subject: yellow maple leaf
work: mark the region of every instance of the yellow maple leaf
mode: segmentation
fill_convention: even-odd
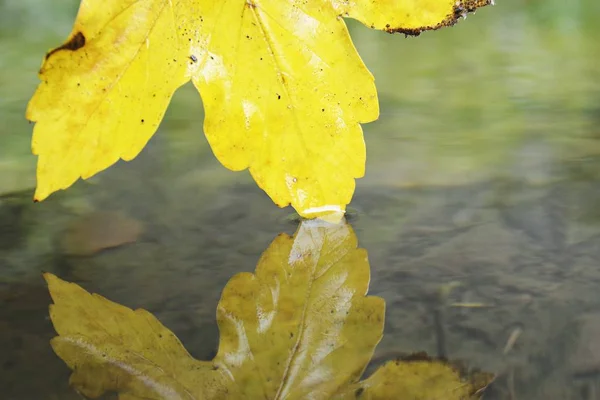
[[[337,0],[176,0],[83,0],[71,34],[66,43],[48,53],[39,74],[41,83],[28,105],[27,118],[36,122],[32,143],[33,152],[38,156],[36,200],[42,201],[53,192],[69,187],[80,177],[85,179],[105,169],[120,159],[131,160],[141,151],[156,130],[175,90],[191,79],[201,94],[206,114],[204,131],[214,153],[223,165],[232,170],[248,169],[259,186],[281,207],[291,204],[303,217],[314,217],[332,211],[342,211],[351,200],[356,178],[363,176],[366,154],[360,123],[372,121],[378,117],[378,103],[373,78],[355,51],[342,16],[354,18],[373,28],[410,34],[454,24],[461,15],[487,4],[493,0],[361,0],[357,1]]]
[[[76,284],[64,282],[52,274],[44,274],[54,303],[50,309],[50,315],[58,335],[51,342],[53,348],[72,370],[71,384],[85,395],[94,398],[107,391],[117,391],[122,399],[342,399],[364,393],[365,398],[384,398],[407,399],[420,388],[421,393],[447,393],[445,400],[463,399],[489,384],[489,378],[477,383],[465,381],[449,366],[436,362],[430,373],[417,363],[400,363],[404,368],[383,368],[365,381],[358,381],[382,336],[385,304],[380,297],[366,296],[370,275],[366,251],[357,248],[357,240],[351,228],[346,223],[332,224],[317,220],[303,222],[294,237],[280,234],[263,254],[254,273],[238,273],[226,285],[217,308],[217,321],[220,333],[219,349],[213,361],[201,361],[193,359],[172,332],[145,310],[133,310],[86,291]],[[395,386],[392,379],[408,379]]]

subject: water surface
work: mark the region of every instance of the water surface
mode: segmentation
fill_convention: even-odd
[[[441,324],[446,355],[499,374],[486,399],[594,399],[600,380],[600,300],[600,180],[600,28],[596,20],[600,7],[594,0],[570,1],[506,0],[478,12],[454,27],[411,38],[374,32],[351,22],[351,31],[357,47],[376,79],[381,101],[381,119],[364,127],[368,153],[367,176],[358,181],[353,205],[360,213],[352,222],[361,246],[367,249],[372,269],[371,292],[387,301],[386,332],[376,352],[376,361],[413,351],[438,352]],[[77,5],[74,1],[48,2],[32,0],[0,3],[0,275],[0,349],[0,397],[11,399],[59,399],[78,398],[68,387],[69,371],[47,345],[54,332],[46,314],[49,301],[40,273],[47,270],[127,306],[147,308],[179,336],[194,357],[211,358],[218,342],[214,311],[223,286],[234,273],[253,270],[260,255],[279,232],[293,233],[296,226],[286,218],[293,210],[276,208],[245,173],[228,172],[216,162],[202,134],[202,102],[191,86],[178,91],[158,132],[138,158],[118,165],[39,204],[30,203],[36,159],[29,153],[31,127],[23,117],[26,103],[37,83],[36,73],[45,51],[61,42],[68,33]],[[73,221],[89,212],[119,212],[145,225],[139,241],[88,257],[65,256],[61,251],[61,235]],[[446,307],[440,324],[433,299],[438,290],[453,281],[461,284],[451,292],[449,302],[483,302],[487,308]],[[510,335],[521,332],[508,353],[504,351]]]

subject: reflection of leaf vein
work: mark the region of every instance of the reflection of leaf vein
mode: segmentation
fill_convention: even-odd
[[[292,354],[285,368],[282,382],[277,393],[276,398],[282,398],[286,396],[291,384],[289,379],[295,379],[295,375],[300,368],[300,365],[304,360],[306,356],[306,349],[310,347],[305,342],[311,339],[311,335],[306,334],[311,332],[307,318],[308,309],[313,306],[311,299],[313,296],[313,287],[319,277],[324,275],[329,268],[326,268],[324,272],[318,276],[317,267],[321,258],[321,252],[320,250],[323,245],[323,236],[317,231],[317,238],[314,237],[315,231],[309,231],[310,235],[311,243],[308,247],[311,251],[303,249],[303,253],[298,255],[298,261],[305,259],[310,260],[312,270],[309,276],[304,302],[298,326],[299,328],[298,337],[292,349]],[[301,346],[303,351],[298,351]],[[311,221],[306,223],[310,225]]]

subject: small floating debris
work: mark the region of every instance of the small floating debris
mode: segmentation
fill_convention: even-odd
[[[80,217],[68,226],[61,239],[61,249],[64,255],[79,256],[89,256],[106,249],[117,247],[127,244],[136,242],[143,230],[142,223],[119,212],[94,212]]]
[[[512,331],[503,350],[503,354],[505,355],[509,353],[511,351],[515,344],[517,340],[520,336],[522,332],[522,328],[521,327],[517,327],[512,330]]]
[[[493,305],[484,303],[474,302],[457,302],[449,304],[451,307],[468,308],[489,308],[494,307]]]

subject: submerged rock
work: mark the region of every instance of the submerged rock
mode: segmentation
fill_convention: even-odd
[[[132,218],[126,216],[118,212],[94,212],[76,219],[66,230],[61,239],[61,249],[64,255],[85,256],[92,255],[105,249],[112,248],[135,242],[142,232],[143,228],[140,222]]]
[[[600,373],[600,313],[593,313],[584,315],[578,318],[576,323],[578,334],[573,351],[569,358],[569,365],[572,372],[576,375],[587,375]]]

